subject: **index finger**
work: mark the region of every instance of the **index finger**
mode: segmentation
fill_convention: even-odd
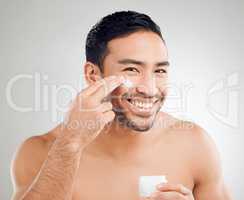
[[[102,79],[101,82],[97,88],[91,95],[94,95],[95,98],[97,98],[97,100],[101,100],[105,98],[104,97],[108,96],[112,91],[122,84],[125,80],[126,79],[122,76],[117,76],[114,78]]]
[[[165,184],[161,184],[157,186],[157,189],[162,192],[171,191],[175,191],[181,193],[185,195],[187,195],[191,193],[191,190],[187,188],[181,184],[177,184],[163,183]]]

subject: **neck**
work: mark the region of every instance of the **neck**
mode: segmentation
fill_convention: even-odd
[[[122,126],[115,122],[112,122],[108,127],[107,125],[91,145],[89,145],[92,152],[105,154],[114,158],[129,156],[129,157],[140,154],[143,152],[144,154],[148,152],[152,149],[151,147],[155,145],[160,135],[160,131],[156,131],[157,128],[154,126],[150,129],[148,131],[142,132],[135,131],[126,127]]]

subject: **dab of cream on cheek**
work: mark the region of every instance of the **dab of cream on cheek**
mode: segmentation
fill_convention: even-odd
[[[128,88],[134,87],[133,86],[133,84],[130,80],[126,79],[125,80],[123,83],[125,87],[126,86]]]

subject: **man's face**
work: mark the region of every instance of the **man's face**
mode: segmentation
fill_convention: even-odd
[[[124,37],[111,40],[108,44],[108,54],[105,58],[103,63],[104,71],[104,77],[112,75],[123,75],[132,82],[132,87],[128,88],[126,86],[122,85],[111,93],[113,107],[116,114],[116,118],[119,122],[136,131],[145,131],[151,128],[155,119],[155,118],[163,103],[167,92],[166,88],[168,71],[168,58],[166,46],[158,35],[152,32],[140,31]]]

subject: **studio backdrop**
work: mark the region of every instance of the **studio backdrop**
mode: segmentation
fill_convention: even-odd
[[[169,51],[170,67],[170,92],[162,109],[180,118],[196,122],[207,130],[214,140],[220,153],[225,179],[235,200],[244,200],[244,181],[241,175],[244,170],[243,143],[244,139],[243,116],[243,104],[241,100],[241,76],[243,61],[244,43],[243,34],[244,4],[242,0],[224,1],[216,0],[198,1],[194,0],[186,1],[167,0],[153,1],[118,1],[63,1],[31,0],[33,1],[1,0],[0,5],[0,73],[1,109],[0,122],[1,127],[0,138],[0,200],[10,200],[13,190],[11,183],[10,168],[13,156],[19,146],[26,138],[47,132],[61,121],[67,105],[73,96],[84,87],[83,70],[83,65],[85,61],[84,50],[86,36],[91,27],[95,23],[103,16],[115,11],[124,10],[132,10],[148,14],[160,26]]]

